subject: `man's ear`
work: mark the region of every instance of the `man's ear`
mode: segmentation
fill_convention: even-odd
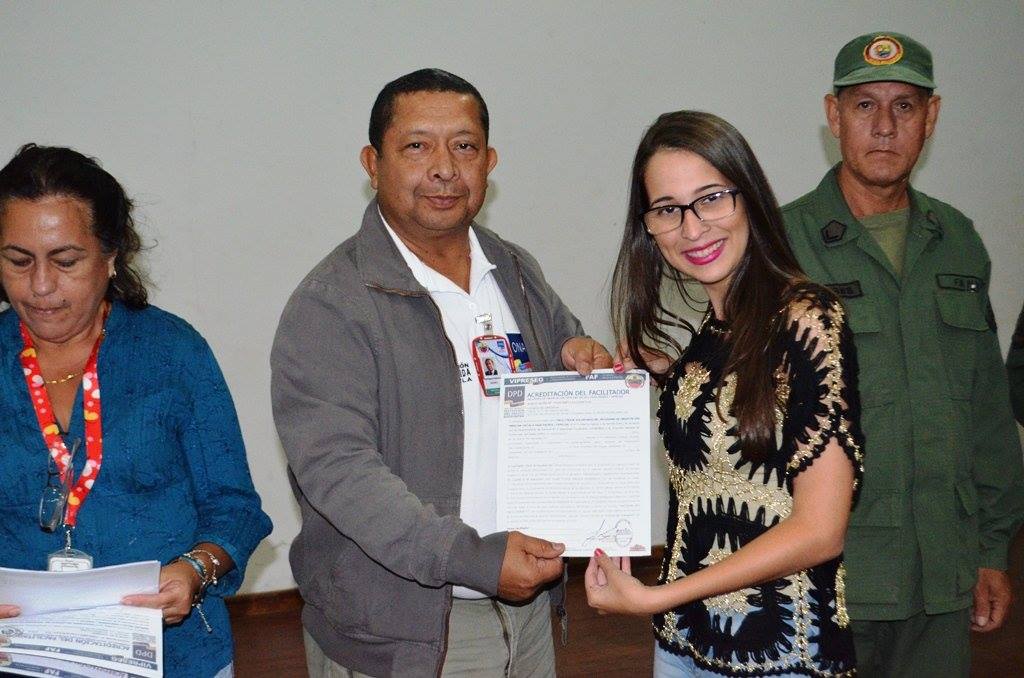
[[[369,177],[371,186],[375,191],[377,188],[377,166],[379,158],[376,150],[371,144],[363,147],[360,153],[360,161]]]
[[[833,136],[838,139],[840,135],[841,128],[839,110],[839,100],[834,94],[828,93],[824,98],[824,105],[827,122],[830,130]]]
[[[927,112],[925,134],[926,139],[931,137],[935,128],[941,105],[941,97],[937,95],[931,95],[928,100],[927,105]]]

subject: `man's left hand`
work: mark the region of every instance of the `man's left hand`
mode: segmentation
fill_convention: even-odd
[[[561,350],[561,359],[565,368],[576,371],[583,375],[589,374],[593,369],[611,368],[613,363],[612,357],[608,350],[600,343],[588,337],[573,337],[564,343]]]
[[[978,580],[974,589],[974,599],[971,614],[971,630],[979,632],[989,632],[997,629],[1002,626],[1007,616],[1012,599],[1012,586],[1009,576],[1005,571],[987,568],[978,568]]]

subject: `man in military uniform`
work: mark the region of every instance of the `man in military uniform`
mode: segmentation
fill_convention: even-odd
[[[816,189],[783,209],[794,252],[810,277],[834,289],[845,301],[858,355],[866,472],[861,499],[851,517],[846,544],[847,592],[861,676],[968,676],[970,660],[969,628],[983,633],[1000,627],[1007,615],[1012,589],[1006,570],[1008,545],[1024,513],[1024,475],[1020,445],[1010,408],[1007,381],[988,297],[991,262],[970,220],[950,206],[912,188],[908,180],[924,144],[934,130],[940,106],[933,79],[931,54],[923,45],[901,34],[871,34],[856,38],[841,49],[835,60],[834,92],[825,97],[826,120],[841,146],[842,162],[830,170]]]

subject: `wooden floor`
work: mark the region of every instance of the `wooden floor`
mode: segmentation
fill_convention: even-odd
[[[569,585],[570,640],[566,648],[556,640],[557,671],[560,678],[650,676],[653,640],[649,619],[599,616],[586,605],[581,573],[572,568]],[[241,678],[285,678],[306,676],[306,671],[297,597],[292,594],[273,594],[234,601],[230,604],[236,641],[235,674]],[[973,658],[972,678],[1007,678],[1024,677],[1024,602],[1020,584],[1024,554],[1024,530],[1018,536],[1011,551],[1011,573],[1015,582],[1017,601],[1006,627],[990,634],[972,634]],[[657,564],[636,564],[633,568],[642,580],[650,582],[656,577]]]

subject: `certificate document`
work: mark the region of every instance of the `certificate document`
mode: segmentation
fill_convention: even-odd
[[[640,370],[620,374],[601,369],[585,377],[575,372],[547,372],[508,374],[501,377],[497,499],[498,527],[565,544],[565,556],[589,557],[597,547],[612,556],[651,554],[650,481],[650,378]]]

